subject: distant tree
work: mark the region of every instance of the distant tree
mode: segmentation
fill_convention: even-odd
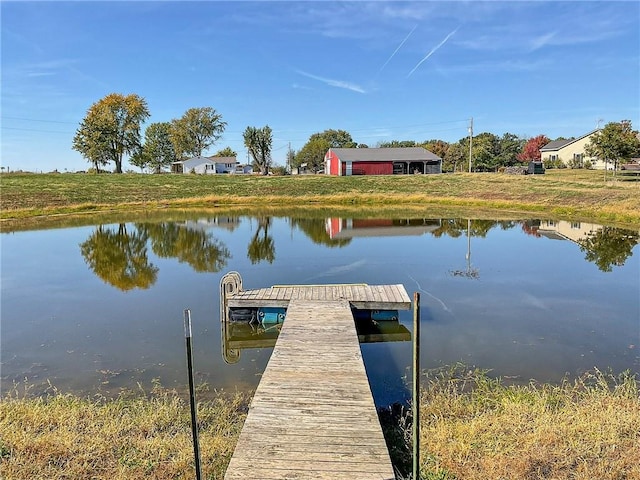
[[[168,167],[176,160],[176,156],[173,144],[170,137],[171,124],[167,122],[153,123],[145,130],[145,141],[139,153],[132,158],[131,163],[141,168],[149,168],[155,173],[161,173],[164,168]]]
[[[403,141],[394,140],[386,142],[378,142],[378,148],[403,148],[412,147],[416,146],[416,142],[412,140],[405,140]]]
[[[306,144],[300,149],[296,155],[292,166],[299,166],[306,162],[308,168],[316,172],[320,170],[324,167],[324,159],[325,155],[330,148],[356,148],[357,144],[353,140],[350,134],[344,130],[336,130],[330,129],[319,133],[312,134]]]
[[[192,108],[186,111],[184,115],[179,119],[172,120],[171,125],[171,138],[178,158],[183,159],[195,156],[201,156],[205,150],[212,146],[222,135],[227,124],[222,120],[222,116],[214,109],[210,107],[204,107],[200,108]]]
[[[74,136],[72,148],[82,154],[87,160],[93,164],[98,172],[101,165],[105,165],[112,161],[115,165],[115,173],[122,173],[122,164],[124,155],[134,155],[140,148],[140,124],[149,117],[149,113],[146,101],[141,97],[135,94],[126,95],[111,93],[92,105],[84,118]]]
[[[223,149],[219,150],[218,152],[214,154],[214,157],[237,157],[237,152],[236,152],[229,147],[228,146]]]
[[[518,163],[518,156],[522,149],[525,143],[525,141],[514,134],[506,132],[499,139],[498,151],[495,163],[497,167],[512,166]]]
[[[310,140],[317,138],[322,138],[326,140],[329,144],[329,148],[356,148],[357,144],[353,140],[351,136],[347,131],[343,130],[336,130],[330,129],[322,132],[311,135]]]
[[[247,127],[243,134],[244,139],[244,143],[253,159],[254,165],[260,169],[262,175],[268,175],[272,159],[271,157],[272,139],[272,129],[267,125],[262,128],[250,127],[252,126]]]
[[[443,159],[445,158],[447,151],[449,147],[449,143],[442,140],[437,139],[427,140],[418,145],[433,153]]]
[[[542,134],[535,137],[529,139],[524,145],[520,153],[518,154],[517,159],[521,162],[526,163],[532,161],[541,161],[541,154],[540,149],[546,145],[550,142],[549,138]]]
[[[308,168],[313,171],[318,171],[324,167],[324,158],[327,151],[331,148],[328,140],[318,137],[310,139],[296,154],[293,166],[298,167],[306,163]]]
[[[499,154],[500,138],[493,134],[488,132],[483,132],[473,138],[472,147],[472,169],[475,171],[493,171],[498,167],[497,160]]]
[[[357,148],[369,148],[369,146],[367,144],[361,143],[357,145]]]
[[[588,156],[597,158],[608,163],[613,163],[615,171],[621,161],[640,155],[640,139],[638,131],[633,130],[631,121],[627,120],[609,123],[601,130],[593,134],[589,142],[585,147],[585,152]]]
[[[454,172],[458,170],[458,166],[462,165],[468,160],[468,156],[469,152],[468,145],[465,145],[460,142],[456,142],[449,145],[445,154],[443,158],[443,171],[450,171]]]

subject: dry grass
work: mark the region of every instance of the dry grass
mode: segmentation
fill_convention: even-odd
[[[623,480],[640,479],[640,398],[636,379],[628,375],[616,377],[597,372],[557,386],[532,383],[524,386],[507,386],[498,380],[491,379],[483,372],[455,368],[430,374],[421,399],[421,438],[423,477],[429,479],[492,479]]]
[[[411,208],[453,207],[458,206],[516,212],[543,213],[559,218],[586,218],[630,225],[640,225],[640,211],[637,200],[640,190],[640,182],[604,181],[602,172],[582,170],[550,170],[544,175],[519,176],[500,174],[466,174],[332,177],[321,175],[274,177],[223,175],[146,175],[134,174],[112,175],[62,174],[1,174],[2,190],[0,218],[3,222],[41,216],[116,211],[124,212],[153,210],[163,208],[207,208],[249,206],[260,208],[266,205],[285,208],[291,205],[313,207],[320,205],[333,208],[356,207],[404,206]]]
[[[155,388],[150,395],[122,395],[116,399],[82,399],[72,395],[55,393],[46,397],[32,398],[16,394],[5,396],[0,404],[0,476],[3,480],[44,479],[170,479],[195,478],[190,423],[189,405],[174,392]],[[245,416],[247,398],[241,395],[219,395],[210,400],[199,403],[198,414],[203,478],[214,479],[222,478],[234,448]]]
[[[637,379],[627,374],[616,376],[595,371],[574,381],[555,385],[544,384],[510,385],[489,377],[486,372],[456,366],[428,373],[424,376],[421,400],[421,478],[427,480],[535,480],[540,479],[571,480],[640,480],[640,399]],[[53,391],[45,397],[33,397],[16,389],[5,396],[0,404],[0,476],[3,480],[42,479],[171,479],[194,478],[189,406],[176,392],[156,387],[150,392],[124,393],[113,399],[100,398],[86,399]],[[222,479],[244,421],[248,400],[246,396],[214,393],[199,403],[200,441],[204,479]],[[410,422],[405,409],[381,414],[396,467],[406,476],[411,465]]]

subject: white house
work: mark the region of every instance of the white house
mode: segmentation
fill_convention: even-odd
[[[198,156],[183,161],[173,162],[171,166],[171,172],[175,173],[190,174],[188,173],[205,174],[248,174],[253,172],[251,165],[242,165],[237,161],[236,157],[206,157]]]

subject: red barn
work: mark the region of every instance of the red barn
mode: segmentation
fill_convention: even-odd
[[[421,147],[411,147],[407,148],[332,148],[325,154],[325,174],[346,176],[355,175],[374,175],[442,173],[442,159],[431,152]]]

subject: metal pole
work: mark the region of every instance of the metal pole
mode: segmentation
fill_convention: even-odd
[[[472,116],[470,120],[469,133],[470,134],[469,141],[469,173],[473,172],[472,171],[472,149],[473,129],[473,118]]]
[[[192,432],[194,451],[196,478],[197,480],[201,480],[200,461],[198,435],[197,423],[196,404],[193,377],[192,353],[191,342],[191,318],[189,309],[184,309],[184,321],[186,345],[189,386],[190,399]]]
[[[420,399],[420,294],[414,291],[414,296],[413,303],[414,307],[413,312],[413,332],[414,336],[413,349],[413,386],[412,390],[413,396],[412,406],[413,428],[413,480],[419,480],[420,470]]]

